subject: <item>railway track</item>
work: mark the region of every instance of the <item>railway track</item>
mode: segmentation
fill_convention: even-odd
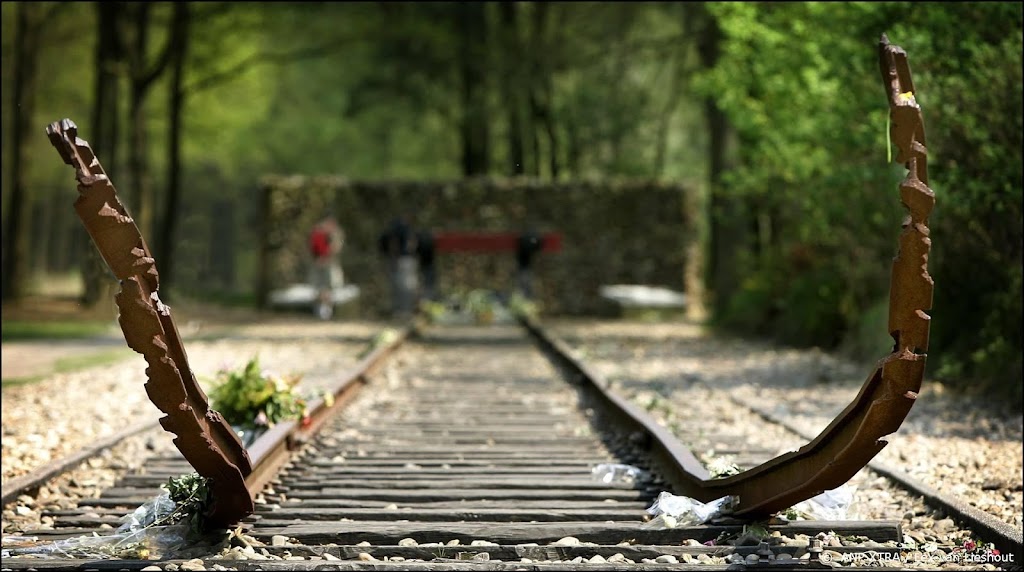
[[[909,214],[893,264],[889,327],[895,346],[866,379],[859,394],[824,430],[800,448],[775,456],[740,439],[715,445],[739,457],[746,470],[716,479],[673,434],[698,435],[708,419],[668,430],[615,391],[562,343],[532,320],[524,320],[525,328],[427,329],[404,348],[400,363],[391,363],[376,391],[337,415],[411,331],[407,330],[376,350],[329,388],[335,398],[312,403],[310,422],[280,423],[246,449],[218,412],[211,409],[191,370],[170,312],[159,300],[159,275],[145,243],[95,156],[69,120],[51,124],[47,133],[64,160],[76,169],[80,195],[76,210],[123,287],[117,300],[126,341],[149,362],[147,393],[165,416],[160,424],[175,435],[180,456],[157,456],[94,499],[79,502],[79,509],[50,514],[57,527],[29,532],[54,540],[110,528],[113,520],[152,498],[163,480],[195,469],[210,487],[212,503],[203,515],[212,530],[242,524],[222,545],[194,542],[173,555],[199,559],[162,561],[160,569],[374,569],[390,567],[431,570],[484,569],[677,569],[681,566],[751,568],[776,566],[822,568],[851,563],[904,565],[902,530],[898,521],[807,521],[774,519],[776,513],[850,479],[885,445],[885,436],[897,430],[918,396],[926,358],[932,283],[927,273],[928,219],[935,197],[928,187],[923,126],[904,52],[882,37],[878,53],[893,120],[892,135],[909,172],[899,191]],[[705,524],[675,526],[664,519],[647,522],[644,509],[668,490],[706,502],[729,496],[732,505]],[[4,569],[154,569],[148,560],[91,561],[39,558],[23,547],[26,558],[5,558]],[[1000,530],[999,541],[1009,563],[1021,557],[1019,535]],[[591,473],[609,465],[629,468],[630,479],[595,480]]]
[[[538,351],[524,330],[513,327],[431,328],[401,346],[385,366],[386,349],[359,367],[376,366],[375,382],[336,415],[322,420],[317,435],[291,441],[298,447],[257,496],[256,512],[241,523],[250,546],[213,547],[198,555],[207,569],[377,569],[383,566],[428,570],[467,569],[653,569],[777,566],[788,555],[792,566],[813,567],[811,547],[816,536],[839,537],[843,545],[824,547],[826,558],[899,562],[903,537],[899,521],[768,521],[764,533],[750,534],[749,522],[722,519],[712,524],[664,529],[646,528],[646,510],[659,493],[670,488],[641,436],[618,423],[589,385],[596,381],[565,365],[569,355]],[[54,529],[30,533],[46,541],[108,531],[121,517],[157,494],[160,483],[192,469],[181,456],[160,456],[148,460],[140,473],[127,475],[97,498],[83,501],[77,509],[53,512]],[[56,558],[4,558],[3,569],[127,569],[186,564],[190,559],[78,561]],[[606,483],[593,479],[592,468],[603,463],[626,463],[650,474],[632,482]],[[749,467],[769,459],[774,452],[737,440],[724,450]],[[253,456],[257,468],[272,457]],[[348,372],[345,379],[361,378],[363,372]]]

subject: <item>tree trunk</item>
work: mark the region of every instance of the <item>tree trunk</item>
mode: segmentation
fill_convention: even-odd
[[[687,296],[686,314],[689,319],[698,322],[703,322],[708,318],[705,282],[706,278],[707,256],[709,238],[708,231],[707,193],[703,185],[698,186],[685,192],[683,199],[684,220],[688,227],[683,275],[684,290]]]
[[[679,94],[682,82],[680,69],[682,65],[683,54],[672,54],[669,66],[670,76],[666,102],[658,128],[656,153],[654,163],[654,171],[657,177],[663,177],[665,173],[671,121],[679,102]]]
[[[150,3],[143,2],[133,6],[135,13],[135,36],[131,46],[132,50],[129,59],[131,69],[129,169],[132,184],[131,197],[132,214],[143,237],[151,237],[152,213],[150,191],[146,174],[146,120],[144,112],[144,104],[149,85],[142,83],[142,72],[140,68],[145,62],[148,43],[148,23]]]
[[[548,3],[540,2],[533,5],[533,22],[531,44],[531,71],[529,101],[531,113],[536,175],[540,175],[543,164],[547,163],[548,173],[551,178],[555,178],[559,175],[558,146],[558,139],[552,115],[552,82],[550,66],[546,63],[550,56],[548,52],[551,43],[548,38],[550,15]],[[542,150],[541,137],[546,138],[545,145],[547,153],[546,160]]]
[[[124,10],[121,3],[100,2],[95,4],[97,11],[97,27],[96,70],[91,132],[87,139],[109,175],[113,178],[119,170],[117,151],[117,142],[119,134],[119,70],[123,64],[124,53],[119,19]],[[111,291],[110,273],[91,240],[87,237],[81,241],[85,250],[82,265],[84,288],[82,303],[88,307],[93,307]],[[79,228],[79,232],[85,235],[85,228]]]
[[[461,126],[463,175],[468,176],[487,174],[489,168],[489,136],[487,104],[486,100],[487,94],[487,23],[485,5],[481,3],[464,2],[458,4],[461,42],[460,64],[462,80],[463,112]]]
[[[49,268],[50,264],[49,258],[51,241],[55,239],[56,230],[53,225],[54,201],[42,199],[44,200],[33,201],[31,218],[33,222],[31,248],[31,266],[28,270],[29,276],[45,274]]]
[[[16,6],[14,107],[11,125],[12,130],[10,164],[11,196],[4,228],[2,292],[0,296],[4,301],[15,300],[24,296],[30,260],[31,218],[32,203],[26,195],[25,178],[30,157],[26,152],[30,139],[29,127],[34,117],[36,72],[39,51],[39,38],[43,23],[39,13],[39,5],[23,2]]]
[[[128,60],[131,80],[129,168],[133,189],[129,196],[132,198],[132,213],[143,237],[152,238],[155,203],[148,168],[148,124],[145,112],[145,103],[152,86],[166,68],[169,60],[171,39],[168,39],[161,54],[151,66],[147,60],[151,3],[146,2],[131,4],[134,14],[134,36]]]
[[[570,176],[579,178],[580,172],[580,161],[582,153],[582,144],[579,132],[578,119],[574,117],[570,114],[564,122],[566,129],[566,143],[567,151],[566,155],[567,162],[566,167]]]
[[[517,6],[514,2],[502,2],[497,4],[500,10],[505,72],[502,79],[502,86],[508,126],[508,173],[513,176],[525,174],[525,157],[523,135],[523,107],[521,94],[525,83],[522,71],[522,47],[519,28]]]
[[[188,46],[188,32],[190,16],[189,6],[187,2],[174,3],[174,12],[171,33],[170,56],[172,75],[170,84],[169,111],[167,186],[164,212],[157,243],[156,262],[161,276],[162,290],[161,295],[165,300],[169,299],[168,287],[172,282],[174,270],[174,241],[180,207],[181,183],[181,159],[182,115],[185,102],[183,79]]]
[[[64,273],[70,270],[72,266],[72,252],[76,252],[73,236],[78,221],[71,218],[72,210],[58,205],[64,205],[64,200],[50,201],[57,208],[52,208],[52,237],[49,244],[49,250],[47,258],[49,262],[47,270],[53,273]]]
[[[560,174],[560,161],[558,156],[559,146],[558,136],[552,112],[552,88],[550,75],[547,75],[544,90],[544,98],[542,119],[548,141],[549,159],[549,170],[551,179],[557,179]]]
[[[741,262],[739,254],[748,248],[749,227],[745,210],[740,202],[724,193],[721,176],[733,166],[735,134],[727,118],[713,97],[706,97],[704,104],[704,113],[709,135],[708,162],[708,191],[710,199],[710,280],[714,295],[714,311],[719,315],[727,306],[738,285],[740,274],[737,268]],[[698,46],[702,66],[706,69],[712,69],[718,60],[722,38],[721,32],[713,17],[701,5],[699,15],[704,20]]]

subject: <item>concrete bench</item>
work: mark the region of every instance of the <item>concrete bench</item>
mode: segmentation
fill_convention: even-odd
[[[682,314],[686,306],[686,298],[685,294],[663,287],[644,285],[619,284],[601,286],[599,290],[600,295],[616,307],[619,317],[651,319]]]
[[[269,296],[269,303],[271,307],[280,308],[312,308],[318,296],[316,288],[310,284],[292,284],[284,288],[272,291]],[[360,288],[352,283],[333,289],[333,301],[336,306],[341,306],[355,300],[360,295]]]

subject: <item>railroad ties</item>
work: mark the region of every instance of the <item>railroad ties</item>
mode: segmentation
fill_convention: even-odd
[[[311,569],[328,564],[371,568],[387,561],[434,570],[500,564],[544,563],[553,569],[579,569],[598,563],[641,569],[671,569],[682,563],[724,565],[728,556],[745,560],[761,550],[772,557],[787,554],[808,566],[808,546],[728,545],[742,535],[748,522],[727,519],[713,524],[650,529],[646,511],[660,492],[671,489],[652,465],[648,446],[631,433],[618,430],[587,385],[535,345],[525,330],[516,326],[429,327],[401,347],[348,408],[326,422],[258,497],[255,514],[241,522],[246,535],[264,544],[243,560],[203,558],[207,569],[214,564],[241,569],[273,565],[269,558],[305,558],[287,561],[289,570]],[[96,499],[82,499],[77,510],[56,513],[54,531],[40,531],[47,540],[90,533],[103,523],[116,526],[117,518],[157,495],[159,484],[191,469],[182,458],[153,458],[136,474],[126,476]],[[844,536],[862,536],[878,544],[902,540],[898,521],[776,521],[765,526],[791,538],[831,531]],[[643,471],[634,479],[606,483],[592,474],[593,467],[608,463],[627,464]],[[749,466],[763,462],[771,453],[735,441],[732,452]],[[10,560],[19,569],[28,566],[44,569],[47,562]],[[133,570],[148,564],[142,561],[128,564]]]
[[[627,555],[635,561],[664,554],[647,546],[678,545],[687,538],[699,545],[742,530],[741,524],[702,526],[657,530],[643,527],[645,510],[666,486],[659,474],[624,482],[605,483],[592,475],[592,467],[611,462],[650,470],[646,449],[606,424],[587,389],[563,377],[518,327],[429,330],[408,352],[405,367],[391,373],[388,397],[337,418],[282,475],[275,489],[285,500],[259,506],[250,534],[268,543],[277,535],[308,545],[338,544],[338,557],[438,559],[562,560]],[[898,540],[899,530],[891,523],[805,523],[780,526],[818,532],[822,526],[849,529],[849,534],[871,534],[877,541]]]

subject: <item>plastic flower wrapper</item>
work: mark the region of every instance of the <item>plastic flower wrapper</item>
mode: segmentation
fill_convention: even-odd
[[[791,509],[784,511],[783,516],[790,520],[801,518],[808,520],[844,520],[848,518],[848,513],[853,501],[857,487],[852,485],[844,485],[838,488],[826,491],[816,496],[796,504]]]
[[[609,463],[603,463],[597,465],[592,468],[591,473],[594,479],[607,484],[620,483],[630,484],[634,482],[646,479],[648,475],[645,471],[632,465]]]
[[[674,495],[668,492],[661,492],[647,512],[654,517],[642,527],[652,529],[674,528],[678,526],[690,526],[702,524],[719,516],[723,510],[732,507],[735,503],[735,498],[731,496],[724,497],[705,503],[696,500],[689,497]]]
[[[122,524],[110,535],[79,536],[43,544],[20,543],[19,547],[3,550],[3,558],[18,555],[42,555],[54,557],[109,559],[151,559],[165,557],[196,544],[204,532],[202,518],[209,501],[209,490],[205,479],[194,473],[182,477],[169,479],[163,492],[122,518]]]

